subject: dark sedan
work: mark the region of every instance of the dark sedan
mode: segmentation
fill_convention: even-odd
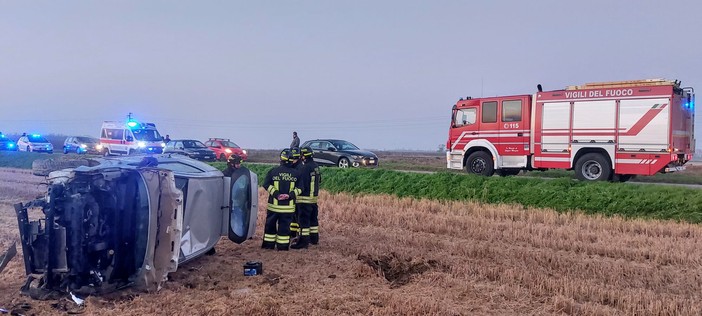
[[[15,151],[17,150],[17,147],[16,142],[6,137],[4,134],[0,133],[0,150],[4,150]]]
[[[179,140],[172,140],[167,143],[163,153],[173,153],[185,155],[193,159],[204,161],[215,161],[216,157],[215,152],[210,149],[201,142],[197,140],[183,139]]]
[[[345,140],[329,139],[317,139],[305,142],[302,147],[308,146],[314,151],[314,161],[322,165],[334,165],[341,168],[356,167],[378,167],[378,156],[369,151],[362,150],[353,144]]]

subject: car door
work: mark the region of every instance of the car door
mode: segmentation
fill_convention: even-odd
[[[256,225],[258,208],[258,182],[256,174],[245,168],[240,168],[235,171],[231,177],[224,177],[225,193],[224,197],[229,199],[224,203],[226,212],[223,215],[222,235],[227,237],[232,241],[239,244],[253,237],[256,229]]]
[[[334,152],[329,150],[329,148],[334,146],[330,142],[326,141],[319,141],[317,144],[317,148],[314,152],[314,161],[326,165],[335,165],[336,161],[333,155]]]

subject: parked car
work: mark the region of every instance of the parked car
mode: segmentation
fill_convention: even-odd
[[[185,139],[181,139],[177,140],[172,140],[165,145],[164,153],[173,153],[185,155],[193,159],[205,161],[215,161],[216,157],[215,152],[210,149],[201,142],[197,140]]]
[[[237,144],[233,142],[229,139],[217,138],[211,138],[204,144],[216,153],[216,157],[221,161],[226,161],[232,154],[236,154],[240,156],[244,161],[248,159],[247,151],[241,148]]]
[[[303,147],[308,146],[314,151],[314,161],[322,165],[335,165],[341,168],[356,167],[378,167],[378,156],[371,152],[362,150],[348,141],[335,139],[317,139],[304,142]]]
[[[235,243],[242,243],[254,236],[258,209],[257,175],[247,169],[239,169],[230,177],[226,177],[217,169],[204,163],[179,155],[160,154],[153,156],[127,156],[116,158],[90,158],[88,165],[49,172],[47,194],[43,198],[15,205],[24,259],[24,265],[27,275],[41,275],[39,282],[33,282],[36,278],[29,279],[23,289],[24,294],[40,296],[56,292],[80,295],[107,293],[131,286],[148,291],[157,291],[167,279],[168,273],[173,272],[181,265],[213,251],[221,236],[226,236]],[[31,208],[42,208],[41,218],[27,216]]]
[[[4,134],[0,133],[0,150],[12,151],[16,151],[17,147],[16,142],[7,137]]]
[[[78,154],[101,154],[104,146],[100,144],[100,140],[96,138],[90,137],[79,136],[75,137],[67,137],[64,142],[63,149],[64,155],[70,152],[74,152]]]
[[[24,135],[20,137],[17,143],[18,150],[22,151],[33,152],[42,152],[53,153],[53,146],[47,139],[42,136],[38,134],[32,134],[30,135]]]

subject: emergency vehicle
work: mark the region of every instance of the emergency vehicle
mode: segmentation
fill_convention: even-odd
[[[684,170],[684,164],[691,159],[695,149],[694,128],[694,89],[680,87],[680,82],[661,79],[593,83],[568,87],[562,90],[544,92],[539,85],[537,94],[461,99],[453,107],[446,156],[448,169],[464,169],[469,173],[490,176],[496,172],[500,175],[515,175],[522,170],[573,169],[577,178],[583,180],[603,180],[626,181],[635,176]]]
[[[135,153],[162,153],[165,144],[154,123],[148,123],[138,122],[130,118],[128,121],[104,121],[102,125],[100,140],[105,156],[118,154],[129,155]]]

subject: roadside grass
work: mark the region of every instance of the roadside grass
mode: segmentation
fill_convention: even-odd
[[[604,182],[592,183],[577,181],[566,178],[559,178],[552,180],[524,177],[483,177],[451,173],[421,174],[382,170],[323,168],[321,188],[333,193],[346,192],[353,194],[389,194],[399,197],[425,198],[432,200],[476,201],[493,204],[517,204],[527,207],[550,208],[560,212],[581,212],[587,214],[619,215],[624,217],[683,221],[693,223],[702,223],[702,190],[676,187],[654,186],[634,186],[625,184]],[[261,180],[273,166],[246,163],[248,168],[257,173]],[[225,164],[215,163],[216,167],[223,169]]]
[[[650,176],[637,176],[629,181],[635,182],[658,183],[690,184],[702,185],[702,168],[696,167],[689,167],[687,170],[680,172],[665,174],[657,174]],[[520,176],[546,178],[574,178],[574,171],[562,170],[548,170],[544,171],[530,171],[521,173]]]

